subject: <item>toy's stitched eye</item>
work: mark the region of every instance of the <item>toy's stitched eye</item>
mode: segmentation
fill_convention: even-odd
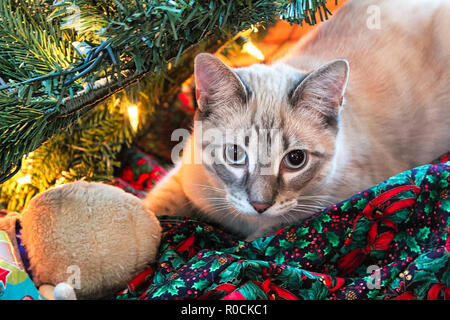
[[[237,145],[226,145],[224,149],[224,153],[225,159],[229,164],[234,165],[243,165],[246,163],[247,155],[243,148]]]
[[[306,164],[307,156],[305,151],[303,150],[294,150],[290,152],[283,158],[283,164],[286,169],[291,170],[297,170],[301,168]]]

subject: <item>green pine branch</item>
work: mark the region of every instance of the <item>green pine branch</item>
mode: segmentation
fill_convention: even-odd
[[[118,154],[158,123],[153,123],[153,113],[164,103],[170,102],[178,92],[180,85],[192,74],[193,58],[201,51],[213,52],[239,32],[255,25],[271,24],[278,17],[294,23],[316,23],[314,12],[326,17],[325,1],[220,1],[86,0],[60,1],[54,6],[52,0],[2,0],[0,4],[0,180],[22,165],[21,171],[0,187],[0,202],[6,203],[10,210],[22,209],[33,195],[59,183],[82,179],[111,181],[116,168],[120,166]],[[140,108],[140,131],[132,132],[123,104],[127,101],[138,104]],[[32,180],[24,184],[17,181],[26,176]],[[173,66],[169,72],[169,63]]]
[[[227,39],[254,24],[274,22],[277,17],[296,23],[315,23],[314,12],[326,12],[325,1],[163,1],[145,0],[99,1],[87,0],[61,1],[52,7],[48,1],[20,0],[3,0],[0,7],[0,79],[0,142],[0,175],[5,174],[20,163],[22,157],[36,148],[49,138],[71,124],[90,108],[84,109],[84,105],[103,100],[89,89],[89,85],[102,87],[101,80],[108,86],[112,83],[120,83],[119,89],[127,86],[127,79],[140,74],[165,74],[169,60],[176,64],[183,51],[209,35],[219,40]],[[92,92],[86,99],[77,99],[78,104],[70,103],[74,97],[85,94]],[[77,44],[81,42],[88,49],[83,52]],[[103,89],[100,96],[106,96]]]

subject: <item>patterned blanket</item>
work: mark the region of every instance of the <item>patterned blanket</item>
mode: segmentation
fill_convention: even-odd
[[[450,299],[450,162],[447,154],[433,163],[404,172],[389,179],[340,203],[331,206],[308,219],[251,242],[241,241],[213,226],[187,218],[165,217],[160,218],[164,233],[157,263],[146,270],[130,282],[128,288],[117,294],[116,299],[291,299],[323,299],[336,300],[375,299]],[[143,182],[148,188],[164,171],[150,158],[136,152],[131,162],[140,163],[131,170],[126,166],[126,177],[121,179],[118,184],[142,197]],[[147,179],[141,176],[142,172],[147,172]],[[133,181],[139,181],[137,191]]]

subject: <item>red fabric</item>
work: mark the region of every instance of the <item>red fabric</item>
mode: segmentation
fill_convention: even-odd
[[[412,293],[408,292],[406,292],[390,300],[410,300],[417,297],[417,296]]]
[[[272,291],[279,297],[286,300],[299,300],[299,298],[289,291],[278,286],[272,283],[271,282],[271,278],[267,279],[262,283],[257,283],[266,294],[267,294],[271,291]]]
[[[208,291],[207,293],[197,299],[200,300],[206,300],[210,298],[210,296],[211,296],[218,292],[223,291],[228,293],[232,293],[238,287],[235,285],[226,283],[224,284],[219,285],[212,290]]]
[[[180,252],[187,250],[194,244],[195,240],[195,236],[193,235],[192,235],[180,243],[178,247],[177,246],[177,251]]]
[[[334,287],[332,284],[332,277],[328,275],[325,275],[324,278],[325,278],[325,282],[330,292],[333,292],[339,289],[344,285],[345,281],[345,279],[340,277],[336,277],[336,284]]]
[[[390,205],[384,210],[384,213],[383,218],[385,215],[389,215],[398,210],[402,209],[406,207],[411,206],[416,202],[416,198],[408,198],[400,200],[399,200]]]
[[[439,293],[442,291],[443,291],[444,299],[448,300],[449,298],[450,300],[450,288],[441,283],[436,283],[438,284],[433,285],[429,291],[428,294],[427,299],[430,300],[438,300]]]
[[[195,255],[196,251],[193,245],[194,245],[196,237],[193,235],[184,240],[180,243],[176,250],[179,252],[188,251],[188,256],[191,257]]]
[[[390,244],[396,235],[397,227],[393,221],[386,219],[383,220],[379,220],[373,223],[369,229],[368,234],[367,242],[367,246],[363,248],[358,248],[351,251],[340,259],[338,262],[338,267],[342,270],[344,275],[353,272],[356,268],[360,266],[370,252],[374,250],[384,250],[388,249]],[[381,223],[393,229],[389,231],[378,234],[378,227]]]
[[[393,197],[404,191],[413,191],[417,196],[420,191],[420,187],[413,185],[406,185],[391,189],[381,194],[374,199],[370,202],[368,204],[363,210],[362,214],[368,219],[372,220],[373,219],[378,219],[383,217],[387,214],[380,216],[374,215],[374,210],[380,206],[380,205],[388,200]],[[397,208],[397,210],[407,206],[404,202],[403,204],[405,206]],[[393,213],[392,209],[390,213]]]
[[[246,300],[245,296],[241,293],[238,291],[233,291],[233,292],[222,298],[222,300]]]
[[[129,290],[133,291],[141,284],[153,274],[154,270],[151,268],[147,268],[147,269],[140,273],[128,283],[128,286]]]
[[[352,234],[360,218],[364,216],[366,218],[370,220],[375,220],[383,218],[388,215],[392,214],[398,210],[403,209],[414,204],[416,200],[417,195],[420,191],[420,187],[413,185],[405,185],[407,186],[402,186],[391,189],[379,195],[367,204],[360,214],[353,220]],[[384,203],[391,199],[395,196],[404,191],[412,191],[415,193],[416,197],[399,200],[388,206],[383,210],[380,206]],[[345,240],[344,245],[350,245],[353,239],[349,238]]]

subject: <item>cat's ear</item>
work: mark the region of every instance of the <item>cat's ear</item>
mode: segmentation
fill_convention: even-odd
[[[205,53],[201,53],[196,56],[194,64],[194,71],[196,91],[196,99],[200,110],[204,112],[207,105],[223,101],[229,102],[235,99],[240,102],[245,101],[246,95],[246,91],[245,86],[233,70],[227,66],[219,59],[211,54]]]
[[[338,115],[340,106],[343,104],[343,97],[347,85],[349,74],[349,62],[345,59],[336,59],[322,66],[318,69],[310,73],[298,86],[294,91],[291,98],[292,103],[297,107],[312,108],[324,115],[329,120],[335,119]]]

